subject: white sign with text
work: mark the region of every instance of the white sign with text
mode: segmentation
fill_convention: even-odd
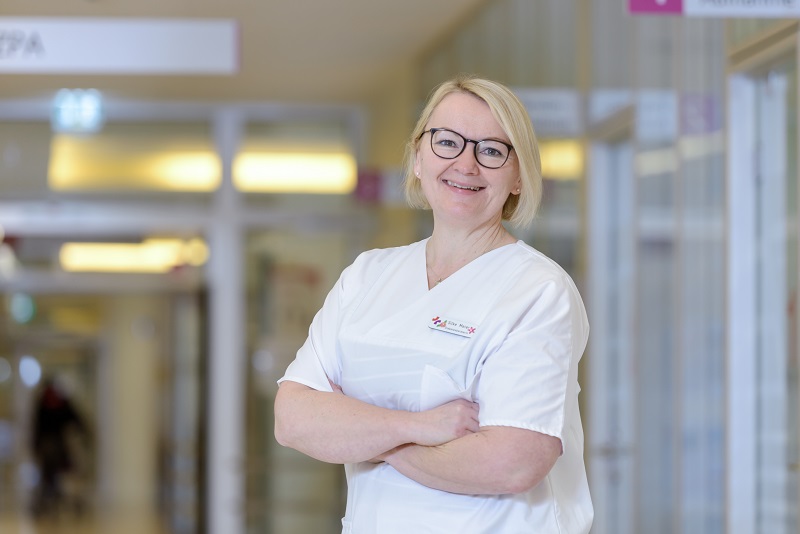
[[[548,89],[515,87],[514,91],[530,115],[537,137],[544,138],[575,137],[582,133],[581,108],[581,98],[578,91],[570,88],[554,88]]]
[[[792,18],[800,16],[800,0],[683,0],[683,11],[685,15],[690,16],[717,17],[721,18],[730,17],[758,18],[762,17],[775,18]]]
[[[177,75],[227,75],[236,73],[239,67],[239,40],[237,22],[226,19],[121,19],[99,18],[16,18],[0,17],[0,73],[39,74],[154,74]]]

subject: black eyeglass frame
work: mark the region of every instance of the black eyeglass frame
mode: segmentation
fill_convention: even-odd
[[[472,140],[465,137],[459,133],[447,128],[430,128],[422,132],[417,138],[418,142],[426,133],[431,133],[430,144],[433,154],[443,159],[456,159],[463,153],[468,143],[473,143],[474,147],[474,155],[476,162],[484,168],[493,169],[498,169],[503,167],[510,157],[511,151],[515,149],[511,144],[495,139]],[[458,154],[451,157],[442,156],[437,153],[433,145],[433,134],[439,131],[445,131],[450,132],[464,139],[464,144]],[[499,143],[509,148],[505,159],[498,167],[491,167],[481,163],[478,157],[478,144],[490,141]]]

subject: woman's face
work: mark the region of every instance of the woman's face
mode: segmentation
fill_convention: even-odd
[[[513,149],[503,167],[493,169],[482,166],[475,160],[475,143],[468,142],[460,155],[453,159],[445,159],[434,154],[431,148],[431,132],[423,134],[416,156],[414,170],[437,221],[450,221],[461,224],[478,225],[501,222],[503,206],[510,194],[517,194],[520,183],[518,165]],[[433,111],[426,128],[447,128],[468,139],[479,141],[491,139],[510,143],[508,137],[493,116],[489,107],[483,100],[467,93],[451,93],[445,97]]]

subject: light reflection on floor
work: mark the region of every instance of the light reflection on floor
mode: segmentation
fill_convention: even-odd
[[[65,518],[60,520],[50,519],[35,521],[28,517],[22,516],[6,516],[0,517],[0,533],[5,534],[165,534],[169,532],[161,525],[157,519],[145,517],[140,514],[130,515],[114,515],[89,517],[82,519]]]

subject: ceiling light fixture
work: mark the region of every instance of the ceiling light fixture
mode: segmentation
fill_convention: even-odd
[[[62,245],[59,254],[59,259],[62,269],[69,272],[104,272],[127,273],[166,273],[183,266],[201,266],[207,261],[209,254],[206,244],[198,238],[185,241],[180,239],[147,239],[139,243],[66,243]]]
[[[583,151],[580,142],[573,140],[561,140],[559,141],[544,141],[540,143],[540,151],[542,170],[542,176],[547,179],[564,180],[571,180],[578,179],[582,176],[584,165]]]
[[[350,194],[355,188],[357,180],[357,168],[355,160],[352,155],[345,153],[268,153],[244,152],[235,159],[233,172],[235,184],[239,190],[246,192],[297,193]]]

